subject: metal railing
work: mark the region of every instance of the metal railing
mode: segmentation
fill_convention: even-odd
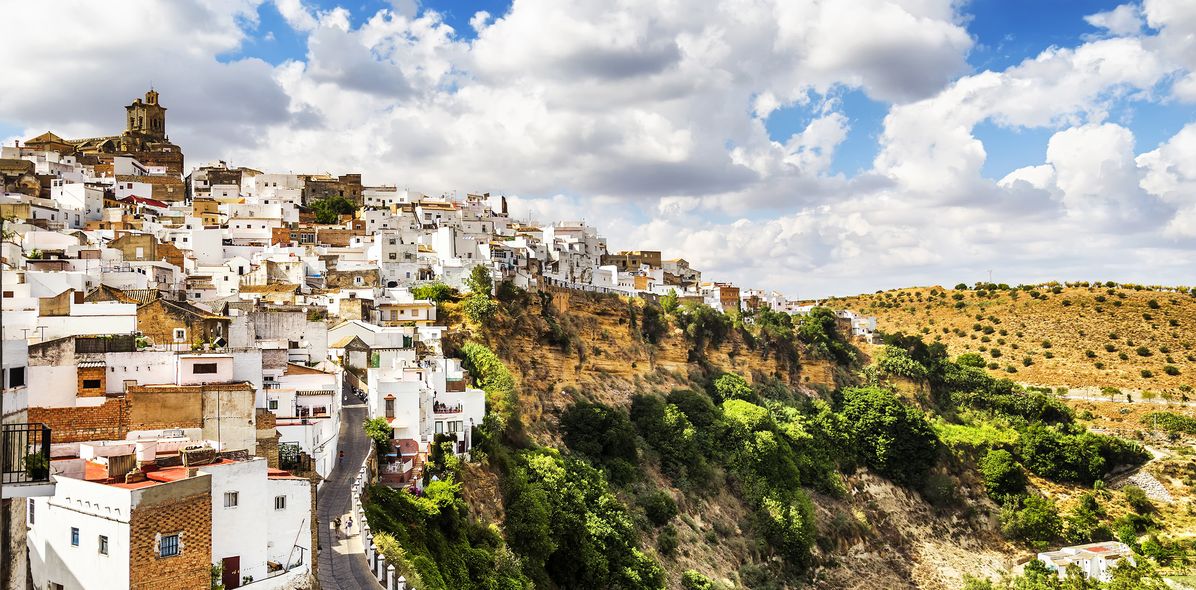
[[[18,423],[14,424],[3,424],[0,433],[0,468],[3,484],[44,483],[50,482],[50,461],[51,429],[43,423]]]

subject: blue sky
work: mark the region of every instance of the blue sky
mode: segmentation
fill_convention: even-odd
[[[1052,279],[1185,283],[1196,263],[1196,73],[1196,3],[1191,0],[1110,1],[1066,0],[705,0],[674,11],[668,3],[591,0],[425,0],[271,0],[246,19],[241,4],[185,0],[109,0],[137,7],[135,19],[106,3],[29,2],[14,6],[13,19],[35,23],[74,19],[88,24],[74,51],[32,30],[14,29],[3,69],[18,67],[23,92],[0,93],[0,135],[9,143],[49,129],[76,136],[120,129],[123,105],[153,81],[170,110],[169,131],[195,166],[218,159],[269,171],[361,172],[367,184],[393,184],[423,192],[488,191],[511,196],[512,210],[544,220],[593,219],[615,248],[660,249],[685,257],[712,277],[809,296],[981,279],[990,268],[1006,282]],[[450,40],[421,22],[369,20],[389,9],[435,11],[456,33]],[[761,129],[752,109],[806,91],[810,100],[773,110]],[[479,10],[492,15],[484,39],[477,40],[469,22]],[[349,31],[324,14],[340,6],[349,13]],[[782,144],[821,118],[795,149],[777,149]],[[1005,76],[1009,68],[1037,57],[1036,65]],[[1098,13],[1109,27],[1101,30],[1084,18]],[[1035,127],[1007,127],[993,121],[1022,121]],[[966,77],[966,92],[951,88]]]
[[[1034,56],[1050,47],[1073,47],[1100,33],[1082,17],[1117,7],[1120,2],[1113,0],[971,0],[962,8],[968,32],[976,42],[967,59],[973,72],[988,70],[1000,71]],[[850,177],[869,169],[879,149],[878,138],[890,104],[873,99],[859,89],[837,88],[831,92],[841,103],[841,110],[849,119],[850,129],[844,142],[837,148],[830,172]],[[988,156],[982,171],[985,177],[997,180],[1013,169],[1041,163],[1053,128],[1006,128],[987,121],[978,125],[973,133],[983,142]],[[258,8],[258,24],[247,41],[237,52],[221,56],[225,61],[249,57],[259,58],[275,66],[287,60],[303,60],[306,55],[306,34],[291,29],[272,2],[265,2]],[[1137,103],[1119,108],[1114,119],[1133,130],[1141,148],[1154,147],[1183,127],[1186,105]],[[468,21],[479,11],[486,11],[498,19],[511,8],[510,0],[428,0],[418,3],[418,10],[436,10],[463,40],[477,38]],[[765,121],[771,139],[783,142],[806,127],[817,114],[800,105],[775,110]],[[380,10],[393,8],[393,3],[383,0],[319,0],[305,4],[316,10],[329,10],[340,6],[350,11],[352,26],[358,27]],[[11,131],[0,126],[0,133]]]

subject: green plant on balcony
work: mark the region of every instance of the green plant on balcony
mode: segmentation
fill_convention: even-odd
[[[49,459],[40,453],[31,453],[26,455],[25,460],[25,467],[26,471],[31,478],[35,480],[43,480],[48,479],[49,473]]]

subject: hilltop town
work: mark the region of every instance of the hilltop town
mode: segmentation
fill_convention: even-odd
[[[382,419],[389,430],[388,456],[374,459],[381,482],[398,487],[423,487],[422,468],[437,442],[451,438],[455,454],[469,456],[472,430],[486,418],[486,399],[457,359],[445,354],[436,289],[477,290],[476,278],[529,291],[543,287],[703,303],[717,310],[794,306],[779,295],[708,281],[683,258],[664,259],[659,251],[610,252],[595,227],[574,221],[519,222],[508,213],[505,198],[471,193],[463,199],[431,197],[390,186],[364,186],[361,174],[281,174],[216,163],[185,169],[184,151],[167,136],[167,109],[153,89],[130,103],[121,135],[66,140],[50,131],[0,151],[3,282],[5,505],[8,522],[29,524],[5,529],[7,587],[23,587],[25,574],[37,588],[72,587],[88,578],[103,577],[118,587],[201,587],[215,564],[225,587],[291,587],[317,575],[319,547],[334,542],[317,512],[316,495],[350,494],[326,485],[335,468],[356,473],[368,443],[341,449],[341,432],[358,430],[364,418]]]
[[[430,196],[388,185],[368,185],[360,173],[277,173],[217,162],[190,167],[167,133],[166,109],[153,89],[129,103],[120,135],[66,140],[50,131],[0,150],[0,279],[3,285],[3,489],[0,588],[385,588],[788,588],[995,588],[1026,572],[1016,588],[1054,588],[1071,575],[1093,584],[1159,584],[1154,565],[1179,581],[1190,566],[1194,416],[1185,381],[1193,361],[1185,334],[1193,291],[1108,285],[939,287],[810,302],[705,276],[678,252],[611,251],[597,228],[580,221],[516,219],[501,195]],[[1122,305],[1145,321],[1118,316],[1105,351],[1084,350],[1091,338],[1064,336],[1072,326],[1102,332]],[[1166,404],[1133,404],[1156,396],[1105,387],[1145,384],[1164,392]],[[1123,346],[1145,349],[1158,380],[1145,363],[1117,354]]]

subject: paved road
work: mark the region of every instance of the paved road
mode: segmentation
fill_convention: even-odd
[[[317,511],[320,523],[319,543],[320,547],[318,577],[322,590],[351,590],[382,588],[374,577],[361,550],[360,523],[353,522],[352,535],[346,536],[343,529],[351,504],[352,485],[368,451],[369,442],[361,426],[367,414],[365,405],[349,393],[345,384],[342,395],[342,417],[339,438],[339,449],[345,452],[343,464],[336,466],[319,492]],[[333,531],[333,518],[339,518],[342,523],[342,531]]]

